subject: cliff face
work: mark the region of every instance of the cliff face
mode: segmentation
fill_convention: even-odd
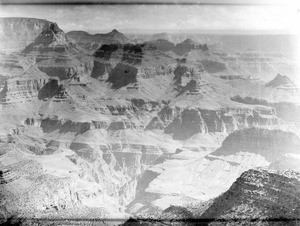
[[[232,109],[216,110],[218,111],[193,108],[194,109],[182,109],[178,107],[172,107],[166,106],[158,113],[158,117],[154,118],[147,127],[149,129],[159,129],[164,127],[165,134],[173,134],[173,139],[182,140],[188,139],[195,134],[200,133],[221,132],[225,132],[229,133],[235,130],[260,125],[271,125],[278,124],[278,118],[276,118],[272,109],[259,109],[255,110],[245,109]]]
[[[222,147],[214,152],[213,154],[219,156],[224,156],[231,155],[238,152],[248,152],[262,155],[270,162],[274,161],[278,159],[285,154],[290,153],[299,154],[299,150],[300,140],[298,136],[294,133],[286,132],[278,130],[270,130],[255,128],[247,129],[231,133],[223,142]]]
[[[32,43],[25,47],[23,51],[23,53],[27,54],[31,53],[32,55],[33,53],[40,54],[48,54],[52,52],[54,52],[62,55],[65,54],[74,53],[78,52],[76,45],[69,41],[64,32],[60,29],[56,23],[50,23],[48,27],[43,30],[34,40]]]
[[[37,99],[38,93],[41,88],[48,82],[48,79],[44,78],[42,79],[10,79],[6,80],[3,88],[1,92],[0,93],[0,101],[2,105],[10,105],[16,103],[25,103],[28,101],[33,101]]]
[[[9,51],[20,50],[31,43],[42,31],[50,26],[51,22],[46,20],[31,18],[0,18],[0,39],[1,49]]]
[[[298,219],[300,213],[299,204],[300,192],[299,188],[300,182],[299,173],[288,172],[280,174],[271,173],[264,170],[250,170],[243,173],[233,184],[229,190],[214,200],[213,204],[200,216],[200,219],[207,219],[236,221],[235,226],[242,222],[249,223],[251,219],[266,219],[267,224],[269,219],[271,224],[276,219],[283,222],[294,223],[295,219]]]

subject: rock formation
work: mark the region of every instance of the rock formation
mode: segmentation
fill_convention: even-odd
[[[190,203],[203,203],[203,212],[209,207],[205,204],[228,190],[244,171],[260,167],[269,167],[274,175],[290,165],[292,170],[296,170],[299,141],[297,129],[298,94],[295,88],[287,90],[286,84],[276,87],[266,86],[265,82],[248,77],[258,65],[256,59],[263,59],[254,54],[239,53],[223,54],[218,45],[200,44],[210,40],[185,38],[173,42],[162,40],[138,40],[134,44],[116,30],[104,35],[92,35],[82,32],[71,32],[66,35],[56,23],[29,19],[17,19],[15,29],[13,20],[4,27],[16,38],[19,29],[26,35],[33,30],[32,34],[18,39],[31,42],[23,46],[21,51],[10,54],[1,54],[0,61],[0,192],[0,216],[25,215],[34,219],[63,218],[122,218],[134,215],[146,217],[163,212],[167,216],[195,216]],[[258,179],[261,172],[251,171]],[[152,37],[166,37],[163,33]],[[261,174],[269,179],[269,172]],[[294,106],[288,115],[287,108]],[[272,62],[266,58],[265,62]]]
[[[232,185],[229,190],[214,200],[213,204],[200,216],[200,219],[210,219],[212,224],[217,224],[223,221],[233,222],[234,226],[242,223],[247,224],[251,222],[274,224],[278,225],[284,223],[295,224],[299,217],[299,174],[291,172],[288,172],[280,174],[271,173],[264,170],[250,170],[243,173]]]
[[[186,40],[182,42],[177,44],[174,50],[175,53],[179,55],[183,55],[187,53],[191,50],[196,49],[202,49],[202,46],[194,41],[190,39],[186,39]]]
[[[278,73],[276,77],[271,81],[266,84],[266,87],[273,87],[271,88],[277,87],[283,85],[294,85],[294,84],[286,75],[282,75]]]
[[[16,18],[0,18],[0,38],[1,50],[5,50],[9,52],[22,49],[31,43],[42,31],[46,29],[50,26],[51,22],[42,19],[28,18],[20,18],[14,17]]]
[[[50,52],[56,52],[62,54],[64,54],[66,51],[77,52],[75,45],[67,39],[66,35],[64,33],[58,26],[56,23],[50,23],[48,28],[44,29],[36,39],[29,45],[24,49],[23,53],[28,54],[33,52],[37,52],[40,54],[44,54]]]
[[[164,39],[157,39],[157,40],[150,42],[155,46],[156,46],[157,49],[164,52],[171,51],[173,51],[175,47],[175,44]]]
[[[68,37],[73,40],[81,47],[88,50],[96,50],[100,45],[105,44],[124,44],[129,42],[130,40],[126,36],[115,29],[114,28],[111,32],[104,34],[96,34],[92,35],[87,32],[83,31],[71,31],[67,33]]]
[[[285,154],[289,153],[300,154],[299,150],[300,140],[298,136],[290,132],[286,132],[278,130],[271,130],[255,128],[248,129],[242,130],[231,133],[224,141],[221,148],[212,153],[215,155],[220,155],[224,156],[233,154],[237,152],[247,152],[259,154],[265,157],[268,161],[272,162],[280,158]],[[256,141],[259,140],[259,142]]]

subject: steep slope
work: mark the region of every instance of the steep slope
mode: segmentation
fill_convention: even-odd
[[[23,49],[23,48],[31,43],[42,31],[50,26],[51,22],[42,19],[28,18],[21,18],[16,17],[12,18],[0,18],[0,47],[1,51],[10,52]]]
[[[75,50],[75,45],[69,41],[64,33],[58,26],[56,23],[50,23],[48,27],[42,31],[36,39],[29,45],[23,50],[23,53],[28,54],[33,52],[37,52],[41,54],[49,52],[53,52],[64,53],[70,46],[69,50]]]
[[[283,155],[289,153],[300,154],[300,139],[297,135],[290,132],[286,132],[278,130],[270,130],[262,129],[252,128],[234,132],[229,135],[224,141],[221,148],[212,153],[212,155],[219,156],[226,156],[234,154],[240,152],[247,152],[262,155],[270,162],[280,159]],[[254,142],[256,140],[259,142]]]
[[[29,61],[34,61],[31,66],[38,69],[43,72],[52,77],[58,78],[60,80],[64,80],[72,78],[78,75],[85,75],[89,74],[90,66],[90,58],[84,55],[82,49],[68,39],[65,34],[58,26],[56,23],[50,23],[49,27],[42,31],[38,37],[29,45],[21,52],[26,56],[25,60]]]
[[[300,186],[300,177],[299,173],[289,172],[278,174],[273,173],[263,170],[250,170],[243,173],[224,194],[214,200],[213,204],[201,215],[200,219],[212,219],[212,225],[217,224],[221,221],[224,220],[233,225],[238,225],[242,223],[251,224],[251,222],[254,224],[263,223],[269,225],[294,224],[296,224],[296,220],[299,220],[300,208],[299,210]]]

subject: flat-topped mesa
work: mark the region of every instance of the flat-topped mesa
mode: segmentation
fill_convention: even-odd
[[[12,17],[10,18],[0,18],[0,44],[1,50],[5,50],[9,52],[17,50],[21,50],[34,41],[37,36],[44,30],[48,28],[52,22],[42,19],[30,18]]]

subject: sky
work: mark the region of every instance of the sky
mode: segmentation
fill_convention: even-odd
[[[133,30],[155,32],[190,30],[246,30],[255,30],[272,31],[280,33],[294,33],[299,26],[300,17],[299,8],[292,5],[206,5],[156,5],[132,4],[128,5],[124,4],[120,5],[116,4],[110,5],[106,4],[84,5],[80,4],[64,5],[21,5],[0,5],[0,17],[26,17],[46,19],[50,21],[55,22],[65,31],[76,30],[83,30],[92,32],[103,32],[117,29],[124,32]]]

